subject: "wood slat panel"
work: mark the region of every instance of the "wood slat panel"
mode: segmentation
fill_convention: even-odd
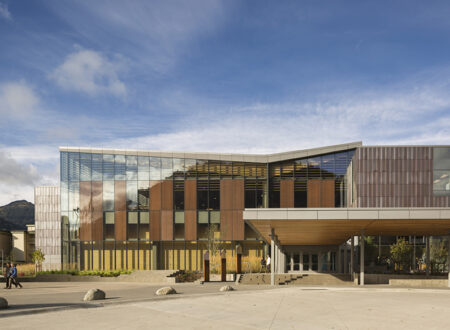
[[[173,208],[173,181],[171,180],[164,180],[162,183],[162,194],[161,192],[162,200],[161,202],[162,210],[172,210]]]
[[[320,207],[320,180],[308,180],[307,183],[307,187],[308,191],[307,196],[307,207],[310,208],[315,208]]]
[[[102,204],[103,202],[102,192],[103,188],[103,183],[100,181],[92,181],[92,211],[95,212],[102,212],[103,208]]]
[[[196,210],[197,208],[197,187],[196,180],[185,180],[185,188],[184,186],[185,191],[184,195],[185,201],[185,210]]]
[[[114,203],[115,211],[126,211],[126,181],[115,181],[114,188]]]
[[[162,185],[161,187],[162,183],[161,181],[150,181],[150,210],[161,210],[161,205]]]
[[[166,241],[172,241],[173,239],[173,211],[166,210],[162,210],[164,211],[161,211],[161,240]]]
[[[293,208],[294,206],[294,181],[292,180],[281,180],[280,183],[280,207],[283,208]]]
[[[244,180],[242,179],[233,179],[232,182],[232,200],[233,198],[232,206],[233,210],[243,210],[245,206],[244,203]]]
[[[333,208],[335,205],[335,181],[333,180],[321,180],[321,202],[320,206],[322,207],[329,208]]]
[[[232,240],[233,238],[233,210],[221,210],[220,217],[221,240]]]
[[[243,217],[243,211],[241,210],[233,210],[233,236],[233,240],[244,240],[244,231],[245,229]]]
[[[232,210],[233,208],[233,184],[232,180],[228,180],[224,179],[225,180],[220,180],[220,209],[223,210]]]
[[[185,240],[188,241],[192,241],[197,240],[197,212],[194,210],[185,210]]]
[[[92,214],[92,240],[97,241],[102,241],[103,239],[103,212],[94,211]]]
[[[91,217],[92,203],[91,186],[91,182],[90,181],[86,182],[80,182],[80,209],[79,213],[80,221],[80,240],[86,241],[90,241],[92,236],[91,233]]]
[[[115,214],[115,239],[118,240],[125,240],[127,239],[126,232],[126,211],[116,211]]]
[[[162,240],[161,239],[161,211],[159,210],[151,210],[150,213],[150,239],[156,241]]]

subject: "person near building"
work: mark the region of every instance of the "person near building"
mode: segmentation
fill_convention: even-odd
[[[11,272],[10,280],[9,284],[9,288],[10,290],[13,283],[17,289],[18,285],[21,289],[22,287],[18,279],[17,268],[17,264],[14,264],[12,269]]]
[[[268,272],[270,272],[271,263],[271,259],[269,255],[267,255],[266,262],[266,267]]]
[[[10,285],[10,279],[11,267],[10,263],[6,263],[5,266],[5,275],[4,273],[5,281],[5,289],[8,289]]]
[[[261,272],[266,272],[266,262],[264,258],[265,257],[262,257],[260,262],[261,264]]]

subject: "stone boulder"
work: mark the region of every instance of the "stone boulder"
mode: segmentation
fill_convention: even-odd
[[[105,292],[99,289],[90,289],[86,294],[83,299],[84,301],[101,300],[105,299],[106,295]]]
[[[176,294],[177,293],[175,289],[171,287],[164,287],[162,288],[161,288],[156,291],[156,295],[161,296],[159,295],[163,295]]]
[[[226,286],[222,286],[220,289],[220,292],[230,291],[234,291],[234,288],[229,285],[224,285]]]
[[[8,308],[8,303],[6,299],[2,297],[0,297],[0,309],[4,309]]]

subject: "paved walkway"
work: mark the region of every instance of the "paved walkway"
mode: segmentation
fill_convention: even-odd
[[[274,289],[260,286],[236,286],[237,291],[218,293],[219,284],[196,285],[188,284],[174,285],[181,294],[167,298],[157,298],[153,295],[149,297],[158,286],[132,283],[93,284],[106,291],[108,298],[104,304],[80,302],[84,291],[94,285],[83,283],[34,283],[36,287],[30,286],[25,289],[7,292],[7,297],[12,304],[29,301],[31,305],[45,298],[54,303],[75,303],[80,306],[70,306],[65,310],[29,315],[11,315],[2,319],[2,329],[21,329],[29,327],[36,329],[97,329],[102,327],[117,329],[145,327],[159,329],[337,329],[450,329],[450,290],[426,289],[408,289],[381,287],[350,288],[346,287],[278,287]],[[21,310],[13,306],[9,312]]]

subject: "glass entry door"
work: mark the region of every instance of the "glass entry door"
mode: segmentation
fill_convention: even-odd
[[[318,255],[316,254],[311,254],[311,270],[314,271],[318,271]]]
[[[310,255],[307,253],[303,253],[303,271],[309,271],[310,269],[310,257],[309,259]]]
[[[293,270],[296,271],[300,271],[300,254],[294,254],[293,257]]]

